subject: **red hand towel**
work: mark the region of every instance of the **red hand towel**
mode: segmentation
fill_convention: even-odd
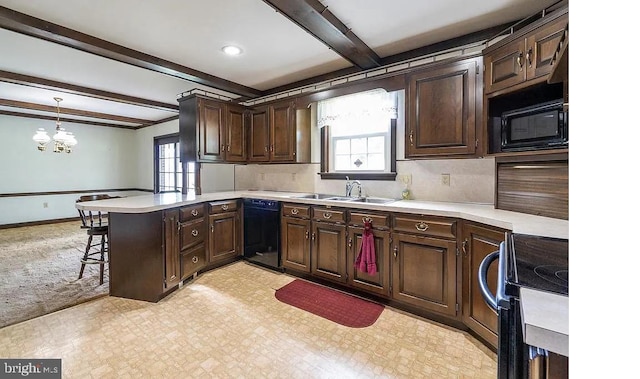
[[[362,238],[362,242],[360,250],[356,260],[354,263],[354,267],[361,272],[373,275],[377,273],[376,258],[374,238],[371,229],[372,226],[370,221],[364,221],[364,230]]]

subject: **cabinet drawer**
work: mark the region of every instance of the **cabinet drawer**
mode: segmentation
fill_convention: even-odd
[[[187,223],[182,223],[180,229],[180,246],[181,250],[184,250],[203,242],[206,234],[206,224],[204,217]]]
[[[187,251],[181,254],[181,265],[182,271],[181,280],[191,275],[205,266],[206,262],[206,255],[204,245],[195,248]]]
[[[283,204],[282,209],[282,216],[289,216],[301,218],[310,218],[310,208],[309,206],[294,204]]]
[[[315,220],[327,222],[346,223],[346,211],[344,210],[331,208],[321,207],[313,207],[312,211],[313,219]]]
[[[431,217],[426,217],[410,215],[401,215],[393,217],[393,228],[395,232],[403,232],[447,238],[456,238],[456,221],[449,219],[443,219]]]
[[[196,218],[200,218],[204,216],[204,204],[196,204],[196,205],[185,207],[180,208],[180,221],[185,222],[196,219]]]
[[[210,202],[209,204],[210,214],[229,212],[236,211],[237,209],[237,201],[233,200],[234,201],[230,201]]]
[[[364,220],[371,220],[373,229],[382,229],[384,230],[389,229],[389,215],[381,214],[370,213],[365,211],[350,211],[349,225],[359,227],[364,227]]]

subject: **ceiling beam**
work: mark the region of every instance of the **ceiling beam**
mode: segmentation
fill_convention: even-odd
[[[134,130],[138,128],[129,125],[125,125],[114,123],[110,123],[94,121],[86,120],[81,120],[66,118],[60,118],[60,122],[70,123],[74,123],[90,125],[106,127],[111,127]],[[5,115],[17,117],[22,117],[27,118],[48,120],[53,121],[57,121],[57,116],[51,116],[36,114],[8,111],[0,109],[0,115]]]
[[[116,115],[90,111],[60,107],[59,110],[60,114],[72,115],[93,118],[128,123],[145,125],[155,122],[151,120]],[[13,100],[0,98],[0,106],[4,106],[31,110],[56,113],[58,110],[57,106],[52,106]]]
[[[40,19],[0,6],[0,27],[9,30],[59,44],[114,60],[168,75],[242,96],[257,97],[262,95],[261,91],[184,66],[110,42]]]
[[[172,104],[141,98],[97,89],[55,81],[43,78],[0,70],[0,81],[15,84],[78,95],[138,106],[173,112],[178,112],[179,108],[178,104]]]
[[[340,55],[361,69],[370,69],[381,66],[380,57],[329,10],[317,0],[263,0],[277,11],[298,25]]]

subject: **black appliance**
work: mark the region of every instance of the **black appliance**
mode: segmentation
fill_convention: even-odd
[[[243,255],[245,259],[253,263],[263,266],[281,271],[279,242],[280,238],[280,204],[278,201],[257,199],[244,199],[244,248]]]
[[[500,244],[500,250],[490,254],[481,262],[479,270],[479,282],[482,294],[487,304],[498,312],[498,379],[514,379],[529,378],[534,365],[539,365],[541,359],[545,360],[546,350],[524,344],[520,302],[520,288],[525,287],[567,296],[569,287],[568,274],[568,240],[520,234],[507,234],[505,241]],[[498,262],[498,282],[495,296],[489,289],[487,279],[489,267],[497,258]]]
[[[501,120],[501,143],[502,151],[518,151],[557,148],[564,148],[568,147],[568,111],[564,111],[563,100],[560,99],[502,113]]]

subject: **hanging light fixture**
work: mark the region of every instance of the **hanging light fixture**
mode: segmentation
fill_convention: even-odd
[[[73,146],[77,145],[77,141],[72,133],[65,131],[65,129],[61,127],[60,116],[60,109],[59,104],[63,99],[55,96],[54,99],[57,103],[57,111],[56,132],[53,138],[54,143],[53,150],[56,153],[66,152],[71,154]],[[52,140],[43,128],[39,128],[36,133],[32,138],[38,144],[37,149],[40,151],[45,151],[47,144]]]

